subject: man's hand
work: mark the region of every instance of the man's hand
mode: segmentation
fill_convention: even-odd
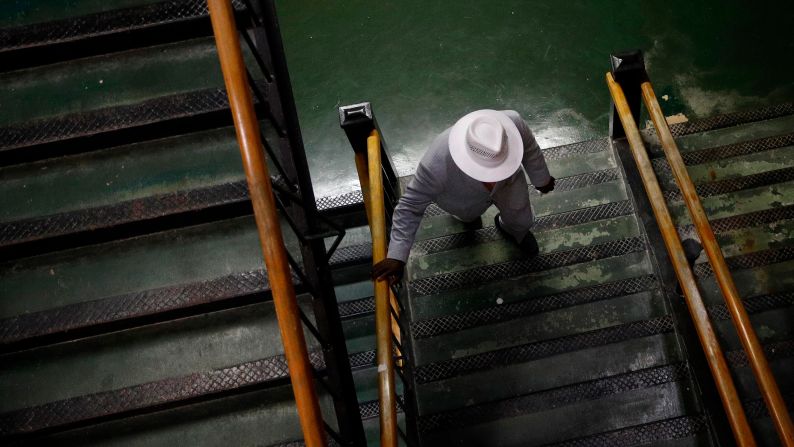
[[[386,258],[373,266],[372,273],[372,280],[387,280],[391,286],[392,285],[399,281],[402,277],[404,271],[405,263],[394,259]]]
[[[550,177],[550,181],[544,186],[540,187],[536,187],[536,188],[540,193],[545,194],[550,192],[553,191],[555,184],[555,179],[554,177]]]

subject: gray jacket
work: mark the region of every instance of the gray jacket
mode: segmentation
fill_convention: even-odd
[[[550,175],[543,155],[530,129],[516,111],[502,111],[516,124],[524,144],[523,167],[510,177],[497,183],[490,193],[481,183],[462,172],[453,161],[448,148],[449,128],[440,134],[432,143],[418,165],[415,175],[407,187],[394,211],[390,244],[387,257],[405,262],[413,245],[416,233],[426,208],[433,202],[449,213],[465,221],[475,220],[493,203],[500,209],[504,224],[506,214],[523,214],[522,219],[508,220],[505,229],[520,240],[532,224],[532,215],[528,200],[528,192],[524,170],[534,186],[545,186],[550,180]]]

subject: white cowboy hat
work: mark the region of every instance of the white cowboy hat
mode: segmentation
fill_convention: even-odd
[[[507,115],[495,110],[484,109],[472,112],[459,119],[450,131],[448,143],[451,156],[456,165],[467,175],[481,182],[495,182],[503,180],[509,177],[517,171],[523,158],[523,142],[519,131],[514,123]]]

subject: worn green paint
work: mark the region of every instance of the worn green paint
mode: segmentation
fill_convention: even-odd
[[[716,162],[692,166],[688,168],[691,179],[697,184],[713,182],[736,178],[791,167],[794,159],[794,145],[781,148],[774,149],[739,157],[733,157]]]
[[[794,244],[794,220],[785,220],[762,225],[740,229],[718,235],[717,238],[724,256],[728,257],[741,255],[769,249],[774,249],[786,247]]]
[[[4,397],[0,403],[0,411],[22,408],[62,399],[190,374],[197,371],[207,371],[281,354],[283,350],[272,303],[263,303],[246,307],[208,314],[103,336],[83,339],[64,346],[54,345],[36,350],[7,355],[0,367],[0,392]],[[302,306],[307,314],[311,316],[309,303],[304,298]],[[317,347],[317,343],[307,334],[308,345]]]
[[[702,205],[709,219],[717,219],[744,214],[767,209],[788,206],[794,203],[794,182],[787,182],[768,186],[749,189],[729,194],[714,196],[701,199]],[[691,222],[686,206],[680,200],[668,205],[676,225],[685,225]]]
[[[755,268],[732,271],[732,275],[738,291],[743,298],[761,295],[785,292],[794,289],[794,275],[790,274],[794,271],[794,261],[788,261]],[[698,281],[704,300],[708,304],[722,304],[724,300],[714,277],[709,277]]]
[[[7,221],[101,206],[176,191],[182,191],[244,180],[241,163],[233,128],[225,128],[109,149],[104,151],[0,169],[0,219]]]
[[[4,317],[60,307],[69,304],[176,284],[189,283],[262,268],[263,264],[255,226],[251,217],[237,219],[96,246],[27,259],[3,266],[0,272],[0,286],[4,291],[0,301],[0,317]]]
[[[676,143],[682,153],[689,152],[763,138],[791,133],[794,128],[794,114],[759,122],[755,122],[688,135],[676,138]],[[655,132],[646,135],[646,140],[658,146],[658,140]]]
[[[519,259],[526,255],[513,242],[506,239],[501,239],[492,242],[484,243],[453,250],[412,258],[411,280],[419,279],[446,273]],[[542,254],[573,249],[638,235],[639,229],[633,216],[623,216],[618,218],[586,223],[537,233],[536,237]]]
[[[0,92],[0,125],[23,122],[38,118],[48,117],[134,103],[166,95],[224,86],[213,39],[203,38],[188,41],[100,56],[1,74],[0,83],[4,87]]]
[[[411,306],[413,320],[420,320],[453,313],[458,313],[492,307],[498,304],[497,300],[501,298],[504,304],[582,287],[649,274],[652,270],[646,254],[640,252],[548,270],[490,283],[473,286],[458,290],[447,291],[431,296],[413,297]]]
[[[419,385],[418,401],[420,414],[429,414],[479,403],[487,402],[597,379],[613,375],[672,363],[682,359],[673,334],[662,334],[580,350],[563,356],[552,356],[525,363],[515,364],[492,370],[476,372],[444,380]],[[485,383],[500,384],[501,386],[481,386]],[[547,373],[554,370],[554,374]]]
[[[627,323],[655,318],[666,314],[662,297],[648,292],[644,292],[547,312],[512,320],[445,334],[425,339],[419,339],[414,342],[415,364],[421,365],[469,356],[505,348],[557,338]],[[499,334],[498,338],[492,335]]]

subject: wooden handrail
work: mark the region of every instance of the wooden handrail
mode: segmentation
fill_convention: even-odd
[[[394,353],[392,340],[393,328],[393,318],[391,312],[393,299],[388,280],[375,281],[375,305],[377,364],[379,395],[380,421],[380,447],[397,447],[398,440],[394,367]],[[384,194],[381,161],[381,144],[377,129],[372,131],[367,140],[367,158],[368,163],[367,184],[365,197],[368,202],[366,206],[372,235],[372,243],[373,265],[386,258],[387,250]],[[361,178],[362,185],[366,179]]]
[[[731,316],[733,323],[743,347],[773,422],[783,445],[790,447],[794,447],[794,428],[790,417],[761,345],[750,321],[723,255],[678,148],[654,92],[650,81],[646,81],[641,84],[642,97],[650,115],[665,154],[688,209],[694,225],[698,233]]]
[[[653,211],[677,277],[686,298],[686,302],[722,402],[737,444],[741,446],[756,446],[755,442],[722,351],[709,318],[690,266],[687,260],[678,234],[671,217],[654,171],[622,89],[615,81],[611,73],[607,73],[606,80],[617,111],[625,132]]]
[[[305,443],[309,447],[326,447],[326,438],[307,349],[277,212],[274,197],[247,78],[232,7],[229,0],[208,0],[211,21],[245,172],[259,237],[276,312]]]

